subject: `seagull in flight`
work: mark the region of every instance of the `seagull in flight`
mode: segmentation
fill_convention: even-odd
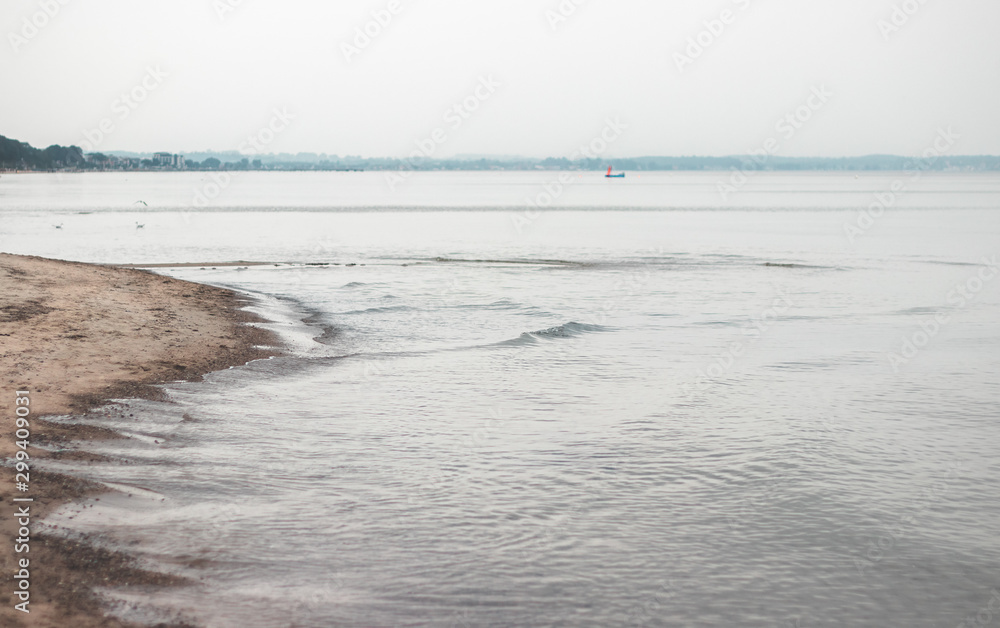
[[[137,200],[134,204],[140,204],[144,206],[148,207],[148,205],[145,201],[141,200]]]

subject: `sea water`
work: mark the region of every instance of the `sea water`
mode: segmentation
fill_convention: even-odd
[[[407,173],[399,182],[379,173],[128,173],[4,176],[0,180],[0,251],[103,263],[196,264],[156,268],[156,272],[242,291],[287,343],[287,355],[164,387],[169,402],[125,401],[124,411],[84,419],[123,431],[129,440],[85,445],[115,461],[88,465],[49,462],[45,468],[76,473],[120,490],[49,517],[62,533],[91,532],[197,584],[177,589],[104,591],[126,616],[153,620],[177,612],[211,627],[446,626],[956,626],[967,619],[1000,622],[1000,268],[1000,175],[957,173],[757,173],[734,191],[723,173],[630,173],[625,180],[607,180],[595,173]]]

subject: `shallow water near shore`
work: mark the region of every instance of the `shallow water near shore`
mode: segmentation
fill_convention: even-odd
[[[133,401],[86,418],[134,437],[87,447],[128,462],[82,466],[50,462],[47,468],[78,473],[124,491],[61,512],[47,521],[63,530],[102,533],[161,567],[191,577],[199,586],[155,592],[107,591],[112,598],[140,605],[122,613],[141,618],[176,609],[211,627],[444,626],[954,626],[987,607],[1000,583],[1000,276],[992,266],[1000,250],[1000,176],[892,173],[871,175],[761,173],[729,200],[718,194],[716,173],[649,173],[613,189],[605,179],[576,183],[555,201],[561,211],[537,212],[522,203],[544,191],[554,173],[416,173],[394,194],[372,173],[242,173],[206,209],[191,209],[186,199],[206,185],[204,173],[0,179],[0,247],[5,251],[104,263],[201,264],[155,269],[170,276],[229,287],[257,296],[257,308],[289,342],[289,355],[163,387],[171,402]],[[869,224],[857,215],[898,179],[908,181],[908,194]],[[149,202],[152,211],[135,212],[131,197]]]

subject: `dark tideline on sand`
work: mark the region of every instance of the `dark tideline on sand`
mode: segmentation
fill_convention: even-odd
[[[30,391],[30,462],[46,459],[94,460],[96,456],[77,449],[72,443],[83,440],[117,438],[116,433],[92,427],[54,424],[43,420],[45,415],[83,414],[113,398],[137,397],[156,398],[160,393],[154,384],[190,378],[274,354],[256,347],[277,344],[271,333],[245,324],[255,319],[240,309],[246,302],[234,292],[159,276],[146,271],[0,254],[0,380],[2,384],[3,431],[0,442],[7,475],[0,483],[0,568],[6,576],[0,594],[0,625],[12,628],[87,628],[132,626],[105,616],[99,598],[89,590],[93,585],[142,587],[177,584],[178,578],[141,570],[126,555],[97,548],[83,541],[65,540],[39,530],[39,520],[66,501],[105,492],[105,488],[75,477],[31,470],[30,493],[16,493],[12,460],[15,454],[15,395],[18,390]],[[12,498],[31,496],[31,540],[29,553],[15,554],[14,547],[19,527]],[[30,615],[16,610],[15,580],[18,558],[30,558]]]

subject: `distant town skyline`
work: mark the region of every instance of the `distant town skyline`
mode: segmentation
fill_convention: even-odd
[[[662,155],[750,155],[829,157],[887,154],[922,156],[943,130],[957,136],[952,155],[1000,154],[1000,58],[1000,41],[993,32],[1000,21],[1000,4],[992,1],[847,0],[837,3],[802,3],[789,0],[722,0],[718,2],[629,0],[614,3],[574,0],[482,2],[387,0],[333,3],[299,0],[279,4],[237,0],[177,0],[168,4],[131,0],[107,0],[97,5],[58,0],[12,0],[0,17],[6,97],[0,103],[1,133],[43,147],[52,144],[81,146],[86,151],[172,152],[237,151],[251,159],[257,154],[309,152],[359,156],[451,158],[460,154],[515,155],[537,158],[592,154],[609,159]]]

